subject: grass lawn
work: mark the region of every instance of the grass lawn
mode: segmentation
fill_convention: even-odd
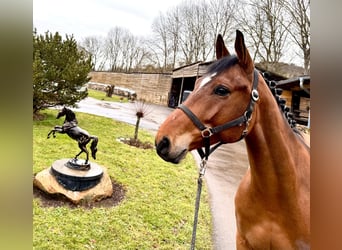
[[[128,102],[128,101],[127,97],[123,97],[113,94],[112,97],[107,97],[105,92],[99,90],[95,90],[88,88],[88,96],[91,97],[95,98],[99,100],[107,101],[118,102]]]
[[[198,171],[194,160],[190,153],[179,165],[168,163],[159,158],[154,149],[143,150],[115,141],[119,137],[133,137],[135,127],[111,119],[82,113],[76,113],[80,126],[91,134],[98,136],[99,140],[96,163],[106,167],[110,176],[123,186],[126,192],[124,200],[118,206],[106,208],[102,207],[89,209],[83,207],[71,208],[67,206],[55,207],[44,207],[38,198],[33,199],[33,249],[151,249],[189,249],[191,238],[194,208],[196,194]],[[55,120],[57,110],[47,110],[42,112],[47,116],[45,120],[33,122],[33,174],[37,173],[48,167],[57,159],[73,157],[79,150],[76,142],[64,134],[57,134],[56,138],[46,139],[47,134],[54,125],[60,125],[64,120]],[[206,187],[204,184],[201,202],[197,235],[197,249],[212,249],[211,230],[211,218]],[[140,129],[139,134],[139,140],[154,142],[154,137],[150,132]]]

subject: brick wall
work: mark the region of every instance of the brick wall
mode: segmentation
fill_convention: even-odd
[[[97,83],[110,84],[114,85],[118,87],[122,87],[134,90],[137,94],[137,99],[144,99],[148,102],[154,103],[156,104],[167,105],[168,97],[168,92],[170,91],[171,81],[171,74],[157,74],[135,73],[125,73],[103,72],[90,72],[89,75],[92,79],[89,81]]]

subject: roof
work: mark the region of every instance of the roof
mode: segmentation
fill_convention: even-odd
[[[200,61],[197,62],[179,67],[173,70],[172,77],[172,78],[191,77],[195,77],[202,76],[206,72],[208,65],[210,65],[213,61],[206,62]]]
[[[199,64],[203,62],[204,61],[199,61],[189,64],[181,66],[172,70],[173,72],[176,71],[180,70],[184,68]]]
[[[306,75],[307,76],[303,76],[295,77],[290,79],[282,80],[277,82],[277,87],[281,88],[282,89],[303,89],[306,93],[310,95],[310,80],[311,82],[310,76]]]
[[[255,67],[262,71],[266,71],[279,78],[287,79],[305,75],[305,71],[304,68],[297,66],[293,64],[289,64],[281,62],[270,63],[266,62],[258,62],[260,63],[255,63]]]

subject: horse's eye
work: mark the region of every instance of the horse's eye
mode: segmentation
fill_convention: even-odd
[[[221,85],[219,86],[214,89],[214,93],[220,96],[225,96],[229,94],[230,93],[229,89]]]

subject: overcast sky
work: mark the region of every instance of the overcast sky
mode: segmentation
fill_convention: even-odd
[[[94,0],[33,0],[33,27],[36,28],[39,34],[49,31],[53,33],[58,31],[64,38],[65,34],[71,35],[73,34],[77,41],[85,37],[96,35],[106,36],[109,30],[117,26],[127,28],[134,35],[140,36],[149,35],[151,32],[151,26],[154,18],[158,16],[160,12],[164,13],[169,9],[183,1],[181,0]]]

